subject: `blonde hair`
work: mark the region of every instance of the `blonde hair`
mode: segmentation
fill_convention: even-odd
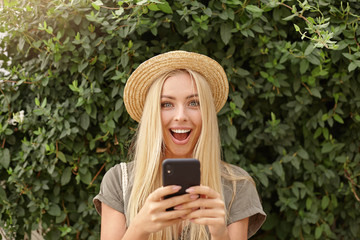
[[[168,77],[184,72],[188,73],[194,81],[197,88],[200,104],[200,108],[202,119],[202,129],[198,140],[193,152],[193,157],[198,159],[201,163],[201,184],[210,187],[221,194],[223,199],[221,179],[221,152],[219,131],[215,107],[210,87],[205,78],[197,72],[185,69],[187,70],[174,70],[160,77],[153,83],[148,91],[143,112],[142,117],[139,123],[134,150],[133,161],[134,159],[134,175],[133,186],[129,200],[127,212],[127,226],[133,220],[143,206],[149,194],[162,185],[161,175],[160,171],[163,158],[163,136],[161,122],[161,116],[160,99],[163,85]],[[205,226],[191,223],[187,223],[182,226],[184,230],[181,236],[183,239],[198,240],[205,240],[209,239],[208,233]],[[161,240],[178,239],[178,232],[176,226],[172,226],[156,233],[150,235],[150,240]]]

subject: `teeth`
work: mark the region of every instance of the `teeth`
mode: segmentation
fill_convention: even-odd
[[[175,133],[186,133],[190,132],[190,130],[178,129],[173,129],[171,130]]]

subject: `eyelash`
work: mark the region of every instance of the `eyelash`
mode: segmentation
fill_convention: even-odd
[[[200,102],[197,100],[193,100],[191,101],[190,101],[189,105],[193,106],[191,107],[199,107],[200,106]],[[195,105],[192,105],[191,104],[195,103]]]
[[[169,102],[163,102],[165,103],[161,103],[161,107],[164,108],[170,107],[173,105]],[[165,106],[168,105],[170,106]]]
[[[191,100],[188,105],[191,107],[198,107],[200,106],[200,102],[197,100]],[[174,105],[170,102],[163,102],[162,104],[161,102],[161,107],[164,108],[168,108],[173,106]]]

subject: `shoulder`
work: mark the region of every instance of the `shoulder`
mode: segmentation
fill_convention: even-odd
[[[266,219],[266,215],[262,207],[261,201],[254,182],[249,173],[243,169],[241,167],[226,163],[224,163],[222,169],[222,178],[224,198],[225,202],[229,215],[227,224],[230,225],[230,224],[245,218],[249,217],[248,237],[251,237],[261,226]]]
[[[126,169],[128,172],[132,170],[134,164],[133,163],[133,162],[124,162],[116,164],[109,169],[105,174],[106,175],[111,175],[109,176],[114,175],[121,174],[122,170],[122,166],[120,165],[124,164],[126,165]]]
[[[255,183],[253,179],[247,171],[240,167],[232,164],[227,163],[223,163],[221,168],[222,172],[221,174],[222,176],[222,181],[224,194],[227,199],[237,193],[242,192],[242,193],[246,192],[252,196],[257,193],[256,192],[256,188]]]
[[[221,174],[223,181],[228,182],[235,182],[233,181],[240,182],[244,181],[246,182],[250,182],[254,184],[254,182],[252,178],[248,172],[242,168],[238,166],[231,164],[223,162],[221,168]]]
[[[128,174],[129,173],[132,172],[133,166],[133,162],[127,162],[129,163],[125,163],[126,168],[125,169],[121,166],[122,164],[123,163],[119,163],[111,167],[105,174],[103,178],[102,183],[106,183],[109,184],[110,182],[114,184],[121,184],[121,178],[123,170],[126,170]]]
[[[222,167],[222,173],[226,175],[226,174],[239,176],[250,177],[249,173],[242,168],[238,166],[231,164],[223,162]]]

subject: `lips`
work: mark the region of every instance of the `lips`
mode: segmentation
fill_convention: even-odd
[[[191,132],[191,130],[189,129],[170,129],[171,134],[176,142],[180,143],[184,143],[188,138]]]

